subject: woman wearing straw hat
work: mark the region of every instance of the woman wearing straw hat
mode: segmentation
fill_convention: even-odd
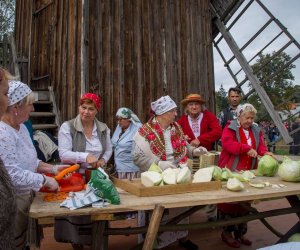
[[[186,113],[179,118],[178,122],[181,126],[183,131],[187,138],[187,140],[191,145],[196,147],[200,146],[204,147],[208,150],[212,149],[215,142],[221,138],[222,133],[222,129],[215,115],[207,110],[203,105],[205,102],[199,94],[190,94],[185,97],[181,102],[181,103],[185,109]]]

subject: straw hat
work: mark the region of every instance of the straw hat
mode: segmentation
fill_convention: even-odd
[[[190,94],[186,96],[185,99],[182,100],[181,103],[184,107],[185,106],[190,102],[199,102],[200,104],[204,104],[206,101],[202,99],[201,95],[199,94]]]

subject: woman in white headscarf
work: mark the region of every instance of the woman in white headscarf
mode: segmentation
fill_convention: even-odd
[[[15,239],[16,249],[22,249],[26,244],[26,235],[28,224],[28,216],[30,205],[33,199],[33,195],[34,191],[38,191],[43,187],[53,191],[58,190],[58,184],[55,179],[42,174],[45,173],[57,173],[62,167],[55,166],[42,162],[37,158],[37,154],[27,129],[23,123],[28,120],[30,112],[34,111],[33,104],[35,100],[35,96],[30,88],[25,84],[19,81],[9,81],[8,97],[9,101],[8,107],[6,111],[3,115],[0,124],[0,156],[12,181],[14,187],[16,191],[17,211],[15,218]]]
[[[133,162],[143,171],[147,171],[151,164],[155,163],[163,170],[170,168],[176,168],[187,164],[188,157],[199,156],[208,151],[202,147],[194,148],[187,143],[183,132],[179,124],[175,120],[177,113],[177,104],[168,96],[164,96],[151,103],[151,108],[155,115],[148,120],[138,131],[134,137],[133,152]],[[187,240],[188,231],[179,231],[175,232],[163,232],[158,237],[156,249],[159,249],[179,240],[179,244],[186,249],[191,250],[197,250],[199,247],[189,240]],[[171,218],[183,212],[182,207],[177,209],[169,209],[169,214],[162,217],[162,225]],[[188,217],[180,222],[187,223],[188,221]]]
[[[129,179],[136,178],[140,177],[140,170],[133,162],[131,153],[132,149],[133,137],[137,131],[142,125],[140,121],[136,115],[128,108],[122,107],[116,112],[116,117],[118,124],[114,132],[113,136],[111,140],[112,141],[114,156],[114,163],[118,176],[118,178],[123,179]]]

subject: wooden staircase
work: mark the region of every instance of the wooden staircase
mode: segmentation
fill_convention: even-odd
[[[58,131],[60,124],[58,113],[52,89],[49,86],[49,90],[36,91],[34,92],[38,94],[38,99],[34,104],[34,112],[30,112],[30,118],[32,122],[33,130],[40,130],[48,132],[54,136],[57,136]]]

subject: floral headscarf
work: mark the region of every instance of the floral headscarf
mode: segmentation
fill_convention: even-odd
[[[125,118],[126,119],[130,119],[134,124],[141,123],[139,119],[135,113],[133,113],[133,111],[128,108],[124,107],[120,108],[119,108],[116,114],[117,117]]]

